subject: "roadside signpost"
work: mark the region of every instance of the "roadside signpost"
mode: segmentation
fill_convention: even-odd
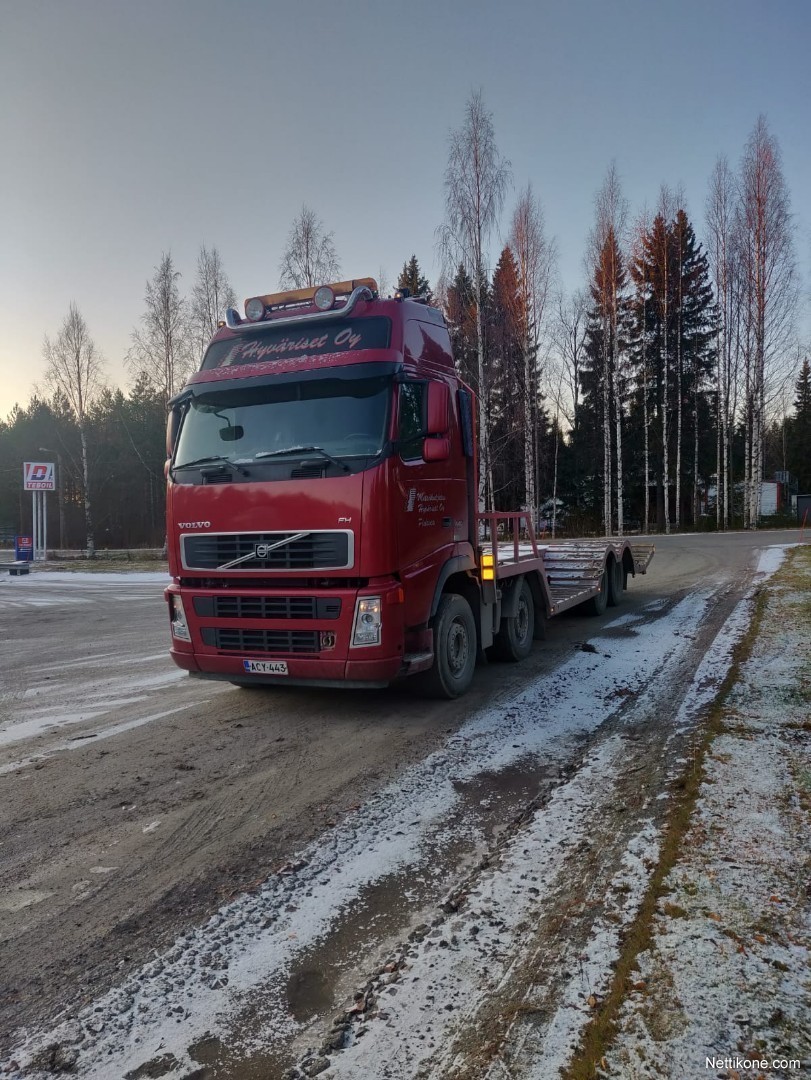
[[[33,560],[44,560],[47,556],[47,518],[45,497],[47,492],[56,490],[55,466],[53,462],[23,462],[23,489],[32,492],[33,516]]]

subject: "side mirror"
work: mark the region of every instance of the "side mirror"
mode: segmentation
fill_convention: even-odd
[[[449,389],[447,383],[433,382],[428,382],[427,405],[427,424],[426,435],[446,435],[449,427]],[[445,460],[443,458],[434,460]]]
[[[439,438],[428,438],[424,439],[422,453],[423,460],[427,463],[446,461],[450,456],[450,440],[446,437]]]

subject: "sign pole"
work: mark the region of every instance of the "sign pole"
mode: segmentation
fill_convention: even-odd
[[[55,490],[54,466],[52,462],[23,462],[23,488],[32,492],[32,540],[33,544],[32,561],[47,560],[47,508],[45,493],[50,490]]]

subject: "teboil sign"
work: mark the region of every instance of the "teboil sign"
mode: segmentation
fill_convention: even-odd
[[[55,487],[54,463],[24,462],[24,491],[54,491]]]

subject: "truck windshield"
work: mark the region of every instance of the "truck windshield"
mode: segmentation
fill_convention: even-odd
[[[386,442],[392,381],[390,375],[349,379],[325,378],[224,390],[213,389],[192,399],[181,427],[173,465],[178,468],[207,460],[239,464],[292,461],[316,451],[339,462],[374,457],[381,452]]]

